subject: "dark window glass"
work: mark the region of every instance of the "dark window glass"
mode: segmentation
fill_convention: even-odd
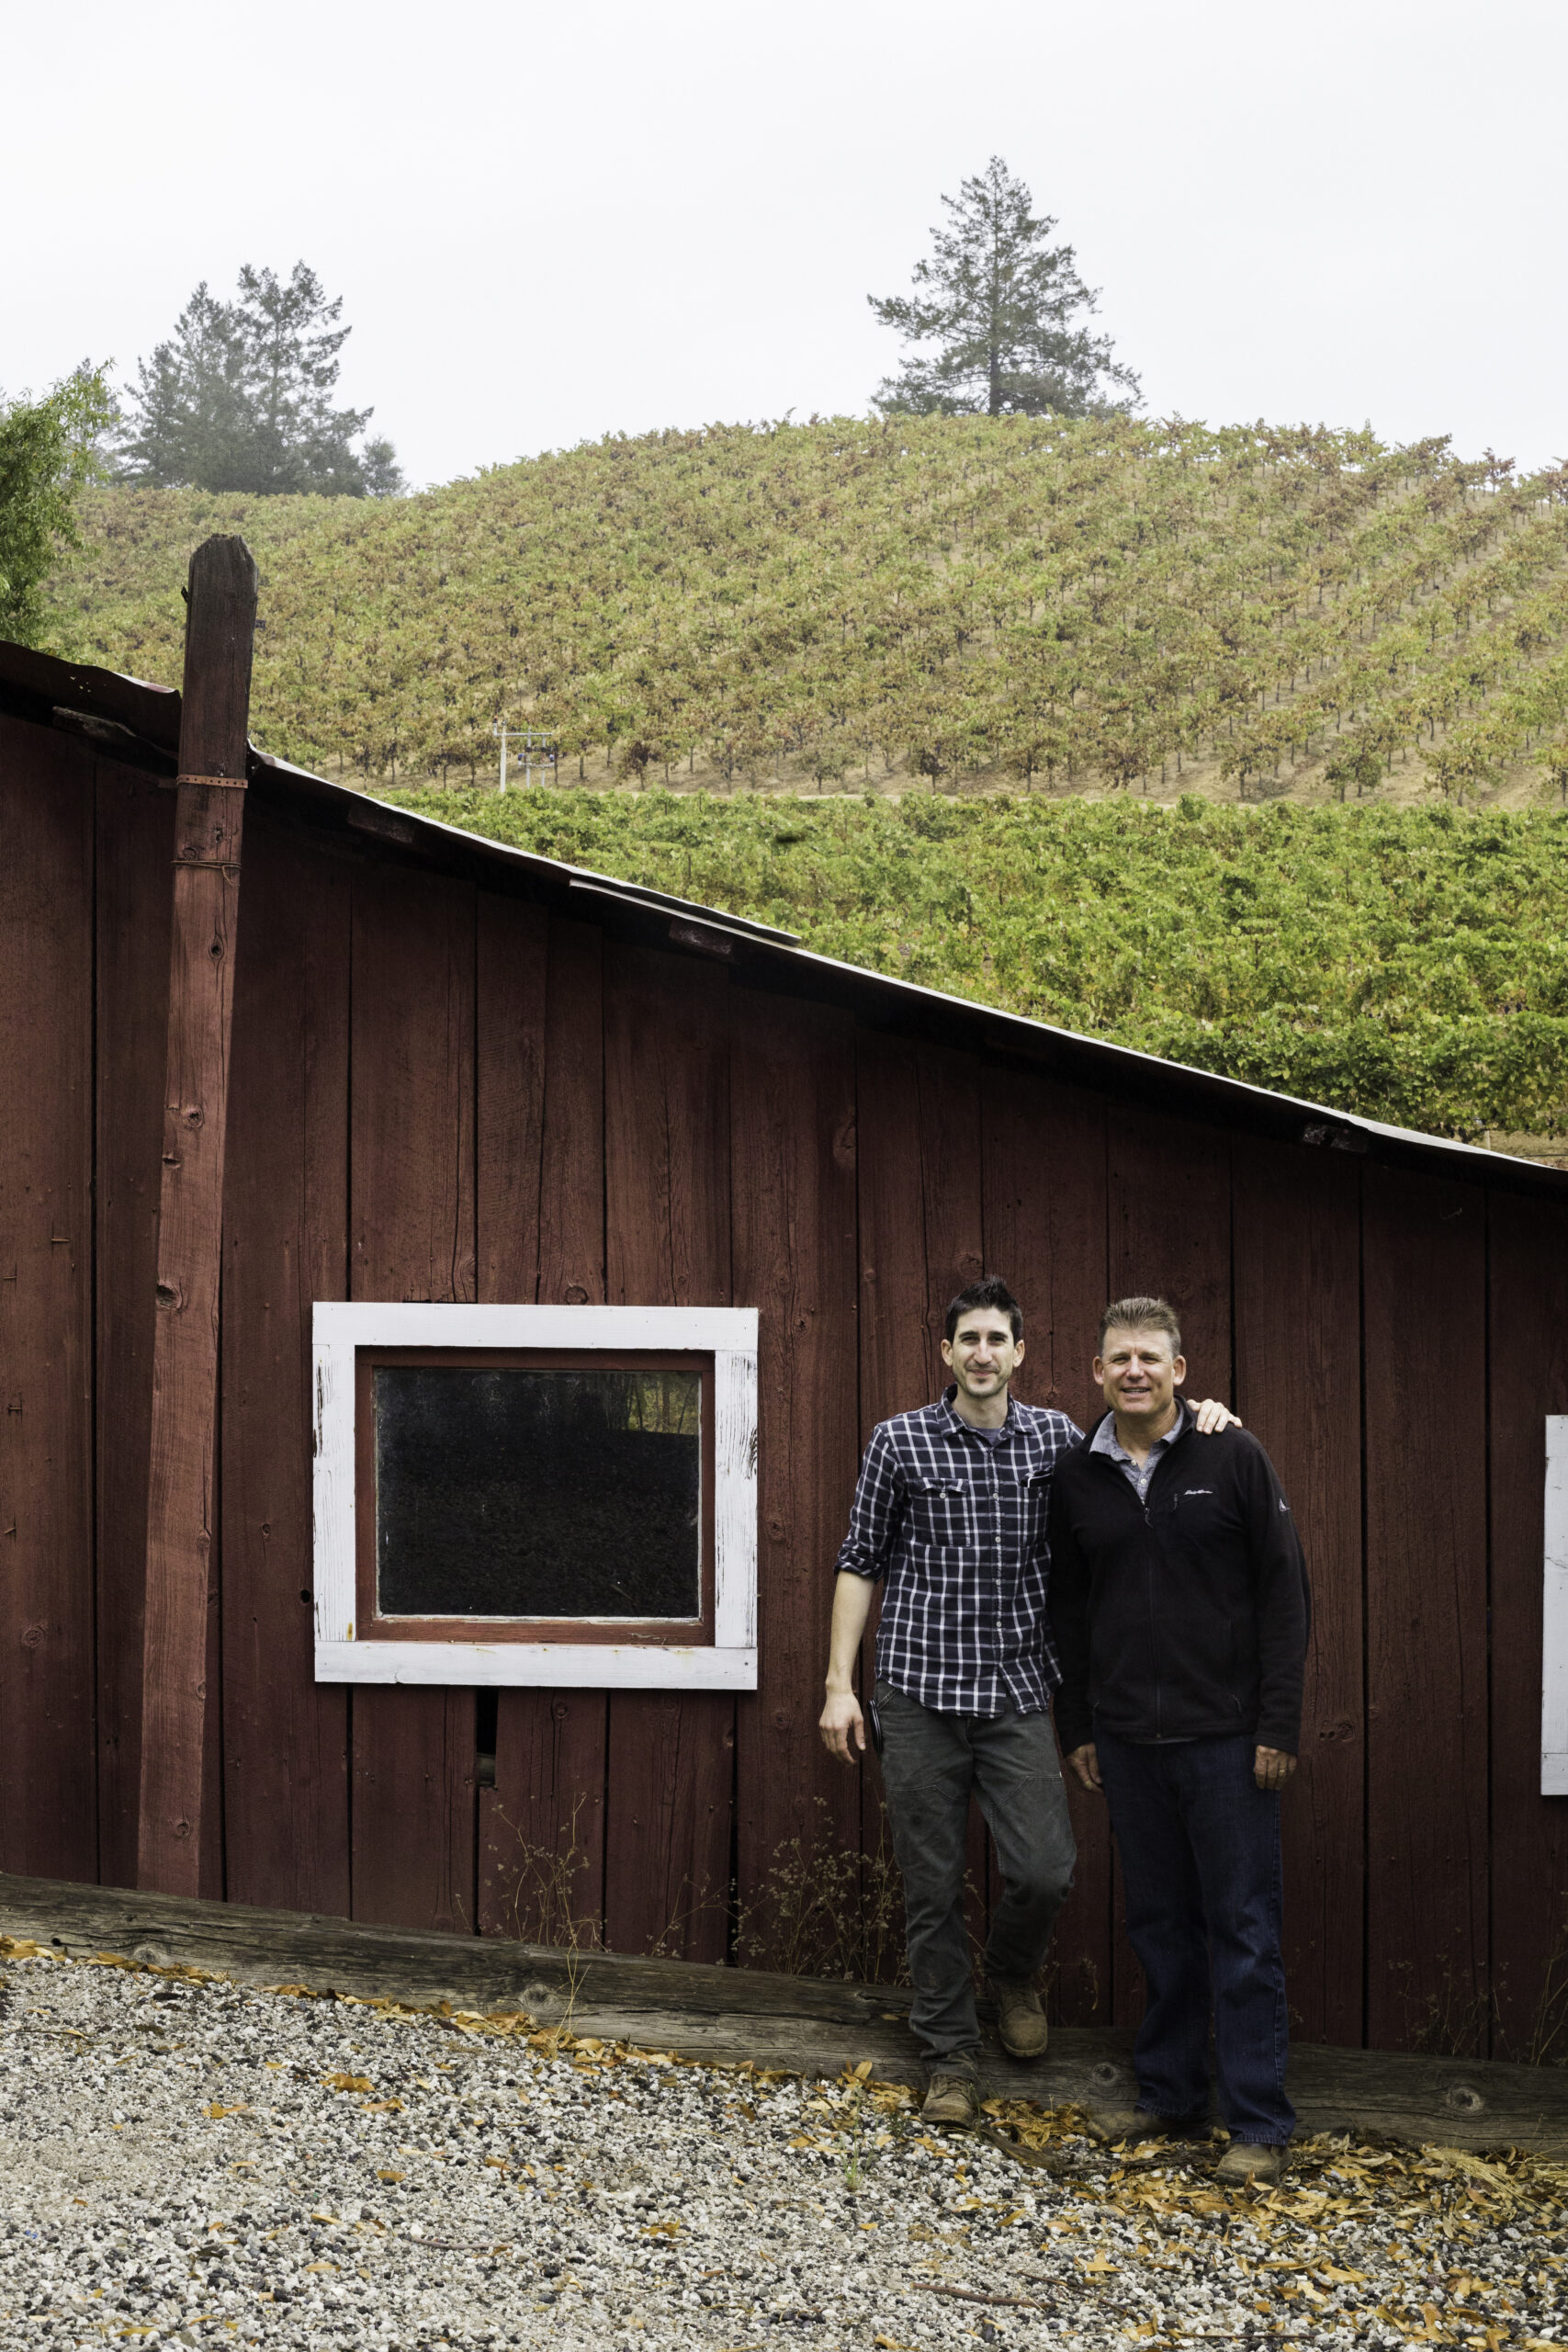
[[[701,1612],[700,1501],[700,1375],[694,1372],[378,1365],[374,1369],[378,1597],[380,1614],[483,1617],[697,1619]]]

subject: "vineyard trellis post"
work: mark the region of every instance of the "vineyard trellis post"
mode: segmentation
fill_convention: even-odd
[[[513,727],[505,722],[496,722],[492,727],[492,736],[500,741],[500,767],[499,790],[503,794],[508,788],[508,740],[521,745],[525,789],[529,786],[533,771],[555,773],[558,763],[558,736],[555,731]]]

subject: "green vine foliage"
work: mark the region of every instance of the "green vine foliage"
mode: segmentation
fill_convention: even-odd
[[[400,792],[388,797],[528,849],[795,930],[820,953],[1308,1099],[1435,1133],[1561,1132],[1568,1124],[1568,814],[1541,809],[1488,816],[1451,808],[1224,807],[1186,796],[1171,809],[1122,801],[843,797],[829,801],[537,788],[525,794]]]
[[[1366,434],[1096,419],[926,415],[616,437],[483,473],[412,498],[373,502],[117,490],[88,502],[88,549],[56,582],[58,607],[98,660],[144,675],[177,676],[185,558],[211,529],[243,530],[265,574],[254,723],[276,751],[378,780],[472,780],[493,768],[498,718],[556,731],[566,768],[615,780],[865,787],[890,776],[930,789],[1015,783],[1027,790],[1178,785],[1190,761],[1210,762],[1243,797],[1267,797],[1307,763],[1343,797],[1366,797],[1398,759],[1454,801],[1473,800],[1530,764],[1544,794],[1568,786],[1568,468],[1521,481],[1504,460],[1459,461],[1441,440],[1393,449]]]
[[[102,490],[84,503],[85,548],[53,584],[58,620],[85,655],[145,677],[178,678],[186,555],[211,530],[243,530],[264,572],[254,731],[270,749],[384,789],[434,777],[419,796],[446,817],[593,866],[788,924],[826,953],[1306,1097],[1441,1133],[1557,1132],[1568,1125],[1568,468],[1523,481],[1494,457],[1461,463],[1440,440],[1393,449],[1365,434],[1090,419],[931,415],[611,438],[389,502]],[[642,791],[481,792],[498,718],[557,731],[563,764]],[[1158,778],[1174,797],[1193,761],[1254,807],[1186,797],[1171,810],[1130,796]],[[1523,774],[1543,805],[1506,815],[1472,806]],[[1379,803],[1396,761],[1432,789],[1413,809]],[[1325,780],[1337,801],[1283,801],[1292,769]]]

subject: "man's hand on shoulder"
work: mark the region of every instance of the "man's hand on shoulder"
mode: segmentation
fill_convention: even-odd
[[[1297,1759],[1294,1755],[1258,1744],[1255,1755],[1255,1781],[1259,1790],[1266,1792],[1280,1791],[1295,1771]]]
[[[1239,1427],[1243,1425],[1239,1417],[1218,1400],[1204,1398],[1194,1406],[1195,1425],[1199,1433],[1206,1435],[1217,1433],[1229,1427]]]
[[[852,1734],[858,1751],[863,1754],[866,1744],[863,1710],[852,1690],[828,1693],[818,1727],[823,1742],[830,1756],[848,1764],[856,1760],[850,1744]]]

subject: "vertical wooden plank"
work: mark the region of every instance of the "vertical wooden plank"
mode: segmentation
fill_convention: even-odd
[[[860,1799],[856,1777],[829,1760],[816,1733],[831,1607],[832,1563],[842,1537],[856,1473],[855,1035],[848,1015],[731,985],[731,1129],[734,1303],[760,1309],[760,1684],[737,1707],[739,1897],[744,1919],[764,1921],[766,1873],[790,1838],[858,1847]]]
[[[549,921],[544,909],[480,891],[477,904],[476,1097],[478,1296],[483,1304],[530,1304],[538,1296],[541,1159],[543,1136]]]
[[[604,1028],[602,932],[595,926],[497,901],[483,916],[479,1069],[482,1112],[480,1182],[486,1298],[590,1304],[604,1301]],[[513,1690],[498,1692],[494,1786],[483,1792],[480,1923],[483,1932],[598,1942],[603,1935],[607,1702],[600,1691]],[[502,1170],[509,1154],[518,1170]]]
[[[1112,1104],[1107,1114],[1109,1186],[1109,1285],[1111,1296],[1163,1295],[1175,1306],[1181,1321],[1190,1394],[1229,1399],[1233,1387],[1229,1138],[1222,1130]]]
[[[604,1301],[604,1232],[603,934],[595,925],[553,919],[550,928],[548,988],[546,1012],[546,1087],[541,1169],[538,1297],[541,1302],[586,1303]]]
[[[1274,1461],[1298,1523],[1313,1588],[1313,1631],[1307,1663],[1299,1771],[1284,1798],[1286,1975],[1294,2030],[1310,2040],[1359,2047],[1363,2037],[1365,1726],[1364,1723],[1359,1278],[1359,1162],[1344,1155],[1238,1138],[1234,1147],[1236,1408]]]
[[[604,1105],[607,1283],[612,1304],[726,1306],[730,1303],[728,973],[712,963],[623,947],[606,948],[604,983]],[[613,1693],[608,1702],[605,1861],[605,1935],[611,1949],[708,1961],[723,1959],[728,1935],[736,1706],[731,1694],[631,1691]]]
[[[88,749],[48,730],[0,717],[0,1097],[5,1106],[0,1148],[0,1868],[85,1882],[97,1877],[93,1686],[92,1147],[93,1060],[92,999],[94,761]]]
[[[479,1927],[482,1934],[588,1949],[604,1941],[604,1826],[605,1763],[605,1702],[598,1691],[516,1689],[498,1691],[495,1781],[480,1792]]]
[[[929,1138],[923,1134],[922,1048],[906,1040],[862,1031],[856,1040],[857,1190],[859,1246],[861,1441],[863,1448],[876,1422],[922,1404],[940,1394],[947,1376],[940,1356],[940,1315],[933,1329],[931,1258],[942,1255],[944,1240],[962,1250],[959,1237],[926,1234]],[[979,1272],[978,1216],[965,1265]]]
[[[1107,1112],[1109,1290],[1111,1296],[1163,1295],[1174,1305],[1181,1320],[1190,1394],[1230,1399],[1233,1390],[1229,1136],[1206,1125],[1111,1103]],[[1112,2000],[1114,2022],[1132,2025],[1142,2018],[1143,1981],[1123,1934],[1124,1905],[1118,1865],[1113,1881]]]
[[[1481,1188],[1370,1163],[1363,1177],[1366,1455],[1369,1925],[1368,2041],[1382,2049],[1433,2040],[1466,2050],[1483,2046],[1488,1984],[1486,1453],[1484,1286],[1485,1196]]]
[[[209,1721],[218,1527],[216,1481],[222,1207],[233,985],[248,742],[247,719],[257,594],[257,569],[243,538],[215,535],[196,549],[190,562],[175,832],[148,1493],[138,1883],[168,1894],[201,1893],[207,1784],[215,1757]]]
[[[456,880],[363,867],[354,891],[352,989],[351,1285],[356,1298],[471,1300],[475,1293],[474,1071],[475,892]],[[351,1698],[353,1916],[393,1924],[472,1929],[476,1926],[475,1695],[466,1689],[355,1688]]]
[[[877,1421],[932,1401],[949,1383],[940,1351],[947,1306],[955,1293],[984,1272],[982,1199],[982,1106],[978,1067],[973,1059],[944,1048],[863,1031],[857,1036],[857,1176],[861,1317],[861,1437],[863,1449]],[[987,1837],[977,1806],[972,1809],[966,1868],[970,1933],[981,1944],[988,1922],[990,1867]],[[864,1850],[874,1851],[881,1830],[880,1774],[863,1775]],[[862,1688],[874,1679],[874,1614],[863,1648]]]
[[[1026,1401],[1056,1408],[1086,1429],[1104,1408],[1091,1372],[1099,1317],[1107,1300],[1106,1106],[1101,1099],[1047,1079],[1010,1072],[984,1076],[985,1243],[987,1270],[1010,1281],[1025,1310],[1027,1352],[1014,1388]]]
[[[99,760],[96,771],[96,1679],[99,1871],[106,1884],[135,1884],[140,1804],[140,1737],[148,1468],[164,1060],[169,978],[170,866],[175,799],[146,775]]]
[[[1043,1078],[1009,1073],[984,1076],[985,1252],[988,1269],[1009,1281],[1024,1309],[1026,1353],[1015,1390],[1023,1399],[1066,1412],[1083,1428],[1103,1408],[1090,1374],[1098,1320],[1107,1298],[1106,1111],[1101,1101]],[[1105,1804],[1066,1777],[1078,1852],[1073,1891],[1057,1927],[1050,1961],[1050,2009],[1057,2022],[1103,2025],[1110,2017],[1111,1983],[1111,1853]]]
[[[1489,1301],[1491,1595],[1491,1831],[1493,1975],[1498,2010],[1494,2055],[1517,2059],[1540,2055],[1540,2037],[1549,2030],[1548,1972],[1568,1924],[1568,1806],[1540,1793],[1540,1731],[1542,1659],[1544,1419],[1568,1412],[1568,1209],[1498,1189],[1490,1194]],[[1547,2054],[1557,2064],[1562,2057],[1562,2032]]]
[[[253,809],[246,854],[245,915],[237,966],[229,1156],[225,1193],[221,1458],[224,1788],[228,1896],[238,1902],[342,1915],[350,1909],[346,1689],[314,1680],[312,1586],[310,1355],[312,1302],[347,1295],[349,965],[352,869],[265,820],[265,800]]]

